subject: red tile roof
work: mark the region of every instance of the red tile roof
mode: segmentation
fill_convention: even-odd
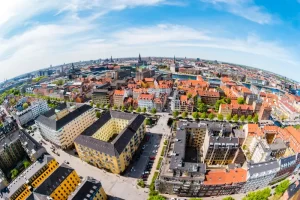
[[[218,185],[231,184],[235,183],[246,182],[247,175],[247,171],[245,169],[239,168],[237,169],[233,169],[228,171],[222,170],[209,171],[205,177],[204,185]]]

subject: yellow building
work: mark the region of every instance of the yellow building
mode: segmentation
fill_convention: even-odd
[[[33,192],[34,199],[45,199],[45,197],[50,197],[54,200],[67,200],[70,194],[75,191],[76,188],[80,182],[80,179],[75,170],[65,164],[63,164],[60,166],[41,183]]]
[[[9,184],[7,188],[7,192],[4,192],[3,195],[4,199],[11,200],[18,200],[25,199],[32,194],[31,189],[39,186],[51,173],[57,169],[58,165],[57,161],[51,156],[49,155],[45,155],[37,161],[31,165],[24,171],[14,180]]]
[[[129,164],[135,152],[143,139],[145,132],[145,128],[144,123],[145,117],[141,115],[114,111],[105,113],[79,136],[74,141],[79,157],[83,160],[97,167],[106,169],[114,173],[119,174],[124,171]]]
[[[75,191],[68,199],[69,200],[79,200],[83,199],[90,200],[107,200],[107,196],[102,186],[101,182],[91,177],[87,177],[86,180],[85,178]]]
[[[42,136],[52,143],[64,149],[65,149],[73,145],[75,138],[79,135],[96,120],[96,116],[93,107],[86,105],[82,105],[79,107],[74,106],[67,108],[64,104],[58,109],[52,109],[40,116],[36,119],[36,123],[40,129]]]

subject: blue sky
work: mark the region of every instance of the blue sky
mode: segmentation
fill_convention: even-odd
[[[286,76],[300,82],[300,0],[280,0],[275,1],[265,0],[109,0],[67,0],[63,1],[55,0],[49,1],[15,0],[2,2],[0,9],[0,81],[28,72],[53,65],[78,61],[102,58],[136,56],[140,53],[144,56],[164,56],[191,57],[224,61],[247,65],[268,70]]]

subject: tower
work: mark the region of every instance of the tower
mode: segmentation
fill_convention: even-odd
[[[176,62],[175,56],[174,54],[174,58],[173,61],[175,65]]]
[[[141,63],[142,61],[140,53],[139,55],[138,62]]]
[[[110,60],[111,64],[113,62],[112,55]]]

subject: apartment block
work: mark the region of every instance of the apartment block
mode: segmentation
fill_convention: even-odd
[[[15,118],[20,125],[23,125],[27,123],[32,120],[36,119],[39,115],[44,113],[48,111],[49,109],[47,102],[43,100],[37,100],[39,101],[35,101],[31,102],[31,104],[27,109],[13,113],[14,118]]]
[[[241,192],[243,193],[256,190],[262,188],[266,187],[273,179],[277,173],[280,169],[279,165],[277,161],[278,160],[273,160],[264,162],[256,163],[248,163],[247,165],[247,169],[248,173],[247,174],[247,181],[243,186],[240,191]]]
[[[11,177],[8,177],[7,174],[13,169],[21,162],[25,159],[29,158],[31,162],[34,162],[46,152],[46,150],[28,134],[24,130],[19,130],[17,125],[14,120],[9,123],[6,122],[3,128],[1,128],[0,135],[0,190],[6,187]]]
[[[112,98],[112,94],[113,92],[108,89],[94,89],[92,93],[92,101],[96,104],[111,104]]]
[[[205,90],[201,91],[202,90],[198,91],[198,94],[201,99],[203,103],[211,105],[215,105],[215,104],[220,98],[220,93],[215,91],[203,91]]]
[[[14,200],[19,199],[24,199],[28,198],[31,194],[32,193],[32,189],[31,188],[35,189],[36,188],[48,177],[48,174],[50,174],[55,171],[58,167],[59,165],[55,159],[51,156],[47,154],[45,154],[36,161],[20,174],[19,177],[14,180],[7,187],[8,190],[5,192],[3,194],[4,199]]]
[[[153,107],[154,109],[154,94],[140,94],[137,100],[138,102],[138,106],[141,108],[146,108],[149,112]]]
[[[239,143],[239,139],[234,137],[224,137],[224,135],[219,136],[215,136],[208,132],[207,132],[204,143],[203,148],[203,154],[204,162],[209,165],[218,165],[216,164],[223,165],[227,165],[233,163],[236,154],[240,146]]]
[[[37,199],[42,199],[46,197],[47,199],[60,200],[67,200],[69,195],[73,193],[75,190],[80,182],[80,179],[75,170],[65,164],[61,164],[55,171],[48,175],[48,177],[36,188],[34,190],[31,194],[29,198],[39,200]]]
[[[56,145],[64,149],[70,147],[73,143],[77,136],[79,135],[87,128],[96,121],[96,116],[94,110],[91,106],[87,105],[83,105],[78,108],[74,106],[69,108],[64,104],[59,106],[59,108],[53,109],[45,113],[37,118],[36,122],[41,131],[42,136],[47,140]]]
[[[145,127],[144,123],[145,117],[141,115],[114,111],[111,111],[104,114],[80,135],[75,140],[75,146],[79,156],[83,160],[97,167],[106,169],[114,173],[119,174],[123,172],[129,164],[135,152],[143,139],[145,132]]]
[[[214,170],[209,171],[206,175],[202,186],[201,187],[200,196],[203,197],[218,196],[225,195],[229,195],[238,193],[239,191],[246,182],[247,180],[247,170],[246,170],[242,168],[235,168],[236,167],[233,168]]]
[[[68,200],[107,200],[107,196],[102,186],[101,182],[91,177],[86,177],[81,183],[75,191],[69,196]]]

